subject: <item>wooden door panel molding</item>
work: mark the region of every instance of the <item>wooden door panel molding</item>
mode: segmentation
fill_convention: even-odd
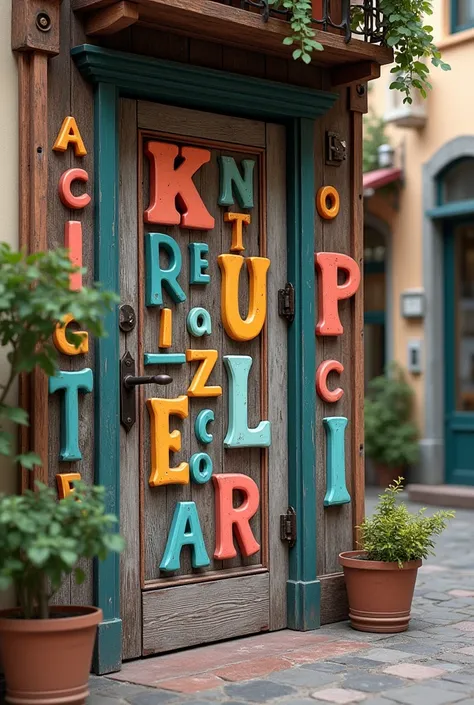
[[[216,581],[208,584],[205,589],[205,600],[199,584],[169,588],[155,592],[143,592],[143,655],[193,646],[211,641],[217,641],[268,630],[270,605],[269,577],[268,573]]]

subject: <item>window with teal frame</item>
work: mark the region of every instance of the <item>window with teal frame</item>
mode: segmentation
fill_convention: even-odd
[[[451,0],[451,29],[452,33],[459,32],[474,27],[474,0]]]

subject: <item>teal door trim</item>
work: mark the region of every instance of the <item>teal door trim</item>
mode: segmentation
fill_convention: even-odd
[[[458,411],[456,407],[456,343],[457,339],[456,326],[456,295],[455,284],[456,280],[455,255],[455,226],[461,222],[447,221],[444,225],[444,333],[444,347],[445,369],[444,381],[445,415],[445,479],[448,484],[465,485],[474,485],[474,471],[455,467],[455,462],[458,455],[456,447],[456,443],[463,434],[471,434],[474,449],[474,412]],[[466,222],[472,223],[474,219],[470,219]]]
[[[95,185],[95,276],[106,288],[119,292],[118,239],[119,235],[117,192],[118,170],[117,108],[119,97],[157,100],[179,106],[198,108],[220,113],[261,119],[285,124],[287,129],[288,159],[288,279],[295,286],[296,314],[288,329],[289,373],[288,417],[292,422],[289,426],[289,502],[297,511],[298,540],[290,551],[287,589],[289,626],[300,631],[320,627],[320,587],[316,572],[315,407],[315,358],[314,185],[314,120],[328,111],[339,96],[334,94],[177,63],[148,58],[88,45],[74,47],[72,54],[80,73],[95,85]],[[96,458],[95,481],[107,487],[107,511],[118,513],[120,476],[119,437],[118,325],[116,311],[106,320],[109,337],[96,342],[98,366],[96,388]],[[119,670],[121,665],[121,638],[119,558],[95,566],[95,603],[104,610],[104,621],[99,627],[94,667],[96,672],[102,674]]]

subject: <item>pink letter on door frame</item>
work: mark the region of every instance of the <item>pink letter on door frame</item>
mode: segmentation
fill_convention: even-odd
[[[145,222],[166,225],[180,225],[184,228],[203,230],[210,230],[214,228],[215,221],[208,211],[202,200],[194,183],[192,177],[204,164],[210,161],[211,155],[209,150],[193,147],[181,147],[171,144],[156,141],[147,143],[145,152],[150,161],[150,204],[144,215]],[[179,155],[182,159],[180,165],[175,169],[175,160]],[[181,214],[176,207],[176,202],[180,208]]]
[[[255,482],[248,476],[231,472],[230,474],[217,474],[212,476],[215,492],[216,544],[214,558],[221,560],[234,558],[237,554],[234,544],[233,535],[233,526],[242,555],[249,556],[259,552],[260,546],[253,535],[249,522],[258,510],[259,504],[259,489]],[[239,507],[233,508],[233,493],[238,490],[244,493],[245,499]]]
[[[58,187],[59,195],[61,201],[65,207],[77,210],[82,209],[91,203],[91,196],[86,193],[76,197],[71,190],[71,186],[74,181],[80,181],[87,184],[89,178],[88,174],[84,169],[78,168],[72,168],[65,171],[60,178]]]
[[[316,328],[316,334],[320,336],[338,336],[344,334],[338,311],[338,301],[349,298],[355,294],[360,284],[360,270],[356,262],[349,255],[327,252],[315,253],[315,262],[321,280],[318,285],[319,318]],[[339,269],[348,275],[343,284],[338,285],[338,275]]]
[[[340,374],[345,370],[343,366],[338,360],[325,360],[318,367],[316,375],[316,389],[320,398],[328,403],[334,403],[340,400],[344,393],[343,389],[339,387],[333,390],[329,390],[327,386],[327,378],[331,371]]]
[[[72,264],[77,267],[82,267],[82,226],[80,221],[69,221],[65,223],[65,246],[69,251],[69,257]],[[76,291],[82,289],[82,273],[79,271],[70,275],[70,289]]]

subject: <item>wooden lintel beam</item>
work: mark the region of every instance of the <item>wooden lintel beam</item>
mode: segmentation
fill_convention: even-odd
[[[139,12],[136,4],[132,2],[121,0],[120,2],[97,11],[88,18],[85,24],[85,31],[87,35],[92,36],[108,35],[116,33],[126,28],[135,23],[139,20]]]
[[[335,87],[370,81],[380,77],[380,65],[373,61],[362,61],[353,64],[338,66],[331,69],[330,74],[331,85]]]
[[[289,24],[281,19],[271,18],[265,23],[260,14],[212,0],[134,0],[139,16],[139,21],[162,31],[179,33],[246,49],[290,57],[293,48],[284,45],[283,40],[288,36]],[[393,62],[393,51],[389,48],[357,40],[346,43],[345,37],[315,28],[315,39],[323,44],[324,52],[315,52],[313,59],[319,64],[338,65],[368,62],[387,64]],[[103,11],[114,6],[113,0],[71,0],[71,8],[85,18],[91,17],[94,12]]]

